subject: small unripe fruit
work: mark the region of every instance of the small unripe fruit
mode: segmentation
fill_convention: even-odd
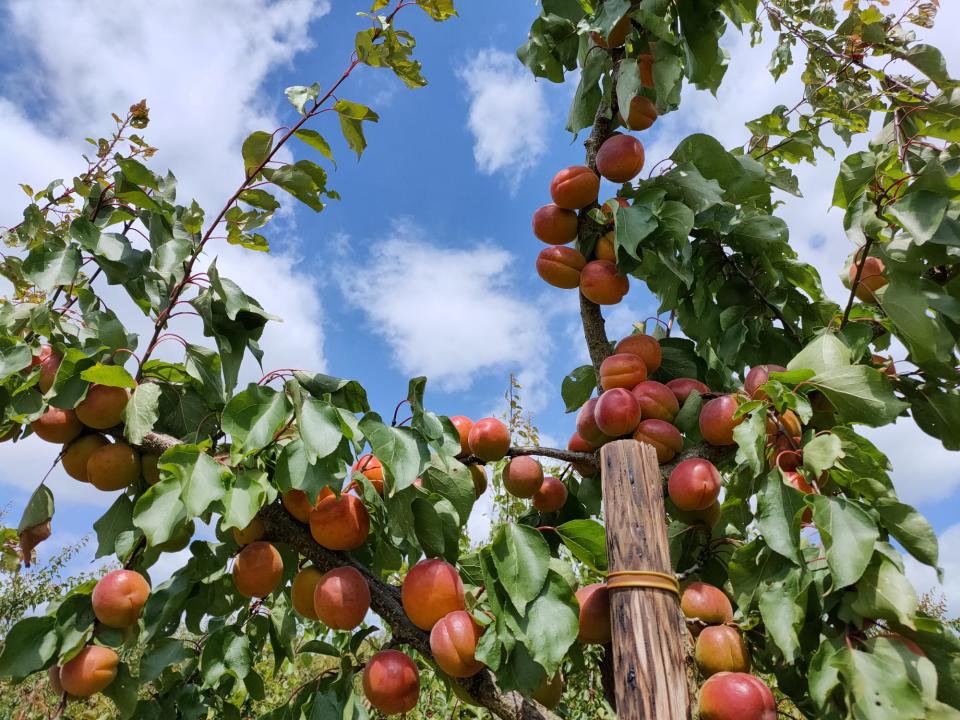
[[[601,583],[595,583],[576,590],[576,598],[579,604],[579,626],[578,641],[585,644],[605,644],[611,641],[612,633],[611,626],[609,592],[605,584]]]
[[[533,497],[533,505],[539,512],[543,513],[558,512],[565,504],[567,499],[568,493],[567,489],[563,482],[556,478],[551,476],[547,476]]]
[[[617,388],[631,389],[647,378],[647,368],[642,359],[636,355],[629,353],[621,353],[608,356],[600,365],[600,386],[605,391]]]
[[[38,387],[42,393],[46,393],[52,388],[58,371],[62,361],[61,357],[53,352],[50,346],[44,346],[41,350],[39,358],[33,358],[40,366],[40,370],[38,382]]]
[[[486,471],[484,467],[473,463],[469,468],[473,482],[476,496],[478,498],[484,493],[487,488],[488,482]]]
[[[599,238],[594,249],[594,259],[616,262],[615,235],[615,231],[609,231]]]
[[[587,299],[599,305],[613,305],[619,303],[629,291],[629,282],[626,276],[619,273],[614,263],[606,260],[594,260],[587,263],[580,272],[579,285],[581,291]]]
[[[144,577],[135,571],[121,569],[109,572],[99,580],[94,588],[91,598],[94,614],[101,623],[112,628],[123,629],[136,624],[141,614],[150,592],[150,588]]]
[[[50,406],[41,417],[31,423],[31,428],[38,437],[48,442],[59,444],[67,444],[77,437],[83,429],[83,425],[76,416],[73,410],[64,410]]]
[[[305,524],[309,523],[310,514],[314,507],[306,493],[302,490],[297,489],[293,489],[283,493],[281,498],[284,508],[295,518],[300,522]],[[325,496],[332,493],[328,488],[323,488],[326,492],[321,494]]]
[[[461,447],[460,454],[465,455],[471,454],[468,441],[469,433],[473,426],[473,422],[470,418],[463,416],[453,416],[449,418],[456,429],[458,433]]]
[[[580,284],[581,274],[587,262],[583,255],[576,249],[564,246],[552,246],[542,250],[538,255],[536,262],[536,269],[539,276],[550,285],[562,289],[570,289],[577,288]]]
[[[659,368],[662,361],[662,350],[658,341],[651,336],[644,334],[634,334],[625,337],[618,342],[614,349],[614,353],[628,353],[637,355],[643,359],[649,373],[655,373]]]
[[[318,616],[314,604],[314,590],[323,576],[322,572],[317,568],[312,566],[308,566],[301,569],[294,578],[291,587],[291,600],[294,610],[303,617],[312,620],[317,620]]]
[[[313,598],[314,609],[317,619],[332,629],[339,630],[352,630],[360,625],[369,610],[371,599],[369,587],[362,574],[353,567],[340,567],[328,572],[321,577],[315,586]]]
[[[750,661],[748,652],[738,629],[725,625],[717,625],[704,628],[698,637],[695,648],[695,660],[699,670],[706,677],[721,672],[747,672],[750,668]]]
[[[102,385],[93,385],[88,389],[86,397],[76,408],[77,417],[83,424],[89,427],[102,430],[117,426],[123,421],[124,411],[129,400],[129,393],[127,389]]]
[[[558,669],[554,675],[550,678],[545,679],[543,683],[536,689],[531,697],[549,710],[555,709],[562,699],[563,687],[563,679],[561,671]]]
[[[605,49],[616,48],[621,47],[625,42],[632,28],[629,15],[624,15],[614,26],[606,39],[597,32],[591,33],[591,37],[598,46]]]
[[[787,368],[777,365],[768,364],[755,366],[748,372],[744,380],[744,390],[748,396],[755,400],[767,400],[767,393],[759,389],[768,381],[770,372],[785,372]]]
[[[159,457],[153,453],[141,453],[141,472],[144,479],[149,485],[154,485],[160,481],[160,475],[158,467]]]
[[[734,429],[743,422],[744,418],[733,418],[738,408],[738,403],[735,395],[724,395],[709,401],[702,407],[699,419],[699,424],[702,436],[709,443],[716,446],[734,445]]]
[[[776,701],[771,691],[762,680],[750,674],[740,673],[720,672],[708,678],[701,688],[700,697],[700,720],[777,720],[778,715]]]
[[[707,583],[695,582],[685,588],[681,596],[681,610],[686,618],[699,620],[709,625],[729,623],[733,621],[733,610],[730,600],[721,589]],[[699,626],[691,625],[695,635],[699,634]]]
[[[447,614],[434,625],[430,633],[430,648],[436,662],[442,671],[454,678],[464,678],[473,676],[485,666],[475,658],[475,654],[483,630],[470,614],[461,609]]]
[[[673,422],[679,412],[679,403],[674,393],[664,384],[651,380],[647,380],[637,384],[631,391],[639,403],[642,417],[662,420],[666,422]]]
[[[69,476],[82,482],[88,482],[87,463],[93,452],[109,444],[109,440],[98,434],[91,434],[77,438],[66,447],[61,457],[61,463],[64,469]]]
[[[643,167],[645,159],[644,149],[642,143],[634,137],[629,135],[620,134],[609,137],[601,146],[596,157],[596,163],[598,171],[603,177],[613,182],[620,183],[629,182],[639,174]]]
[[[875,292],[888,284],[888,280],[884,274],[885,266],[882,260],[869,255],[864,262],[859,282],[855,287],[855,296],[863,302],[876,303],[877,299]],[[852,287],[856,277],[858,262],[854,262],[851,266],[849,272],[849,279]]]
[[[583,439],[595,447],[601,446],[611,439],[600,430],[596,422],[595,411],[599,398],[590,398],[581,408],[577,415],[576,424],[576,431]]]
[[[592,453],[598,448],[582,438],[576,431],[571,437],[568,443],[567,449],[572,452]],[[580,475],[587,476],[594,476],[598,471],[594,467],[574,462],[573,467]]]
[[[615,387],[604,392],[600,397],[595,407],[594,412],[596,423],[600,431],[609,437],[614,438],[631,434],[639,425],[641,418],[641,410],[640,405],[633,393],[623,387]]]
[[[232,575],[237,591],[242,595],[249,598],[264,598],[271,594],[280,583],[283,573],[283,564],[280,554],[272,544],[258,540],[243,548],[235,559],[232,570]]]
[[[552,198],[555,204],[561,208],[569,210],[579,210],[597,201],[599,193],[600,178],[587,166],[571,166],[558,172],[552,180],[550,189]]]
[[[504,457],[510,446],[510,433],[508,428],[499,420],[487,417],[477,421],[469,432],[468,443],[472,454],[486,462],[494,462]]]
[[[679,509],[688,511],[703,510],[707,508],[717,500],[722,484],[722,479],[716,467],[710,461],[700,458],[691,458],[678,464],[670,474],[668,482],[668,489],[669,497]]]
[[[543,483],[544,477],[542,467],[538,461],[528,456],[519,456],[511,459],[503,469],[502,478],[505,489],[517,498],[528,499],[535,495]]]
[[[241,529],[233,528],[232,530],[234,539],[237,544],[242,547],[248,545],[261,539],[265,536],[266,532],[265,526],[260,518],[255,516],[245,528]]]
[[[384,492],[384,471],[381,463],[373,454],[367,454],[360,457],[352,467],[352,472],[359,472],[366,477],[379,495],[383,498]],[[359,490],[358,483],[351,483],[351,487]]]
[[[538,209],[534,214],[532,224],[534,235],[543,242],[552,245],[563,245],[576,239],[577,235],[578,221],[577,214],[571,210],[565,209],[553,204],[549,204]]]
[[[689,378],[677,378],[667,382],[666,385],[674,394],[681,405],[683,404],[692,392],[696,391],[702,396],[710,392],[710,388],[703,383],[695,379]]]
[[[385,650],[377,653],[369,659],[363,671],[362,682],[364,693],[371,705],[385,715],[391,715],[409,712],[416,706],[420,689],[419,674],[416,664],[407,655],[395,650]]]
[[[125,488],[136,482],[141,474],[140,456],[135,449],[125,443],[118,442],[113,444],[107,444],[96,450],[90,455],[87,464],[87,476],[90,484],[102,491],[113,491]]]
[[[73,697],[88,697],[102,691],[111,684],[116,677],[118,670],[119,658],[116,652],[109,648],[92,645],[87,645],[77,655],[61,667],[59,680],[63,690]]]
[[[634,440],[647,443],[653,446],[656,452],[659,464],[667,463],[683,449],[683,437],[678,429],[669,423],[655,419],[642,420],[633,435]]]
[[[636,95],[631,100],[627,119],[622,123],[629,129],[635,131],[642,131],[648,129],[654,124],[658,117],[658,113],[655,103],[648,98],[642,95]]]
[[[361,500],[356,496],[349,494],[343,494],[336,496],[332,493],[321,493],[316,506],[310,513],[309,520],[311,534],[316,542],[327,549],[344,551],[357,549],[365,542],[369,534],[369,512]]]
[[[430,630],[443,617],[449,613],[466,608],[463,583],[455,567],[437,558],[420,561],[409,570],[403,580],[401,588],[401,599],[404,610],[411,622],[422,630]]]

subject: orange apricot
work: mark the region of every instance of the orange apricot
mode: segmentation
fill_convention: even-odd
[[[647,443],[653,446],[656,452],[659,464],[667,463],[683,449],[683,437],[678,429],[670,423],[656,419],[647,419],[641,421],[634,433],[633,438],[638,441]]]
[[[468,437],[468,443],[472,454],[486,462],[494,462],[504,457],[510,446],[510,431],[501,421],[495,418],[489,417],[477,421],[470,430]]]
[[[65,444],[70,442],[79,435],[83,428],[83,424],[78,420],[74,411],[57,408],[51,406],[36,420],[31,423],[31,428],[38,437],[48,442],[59,444]]]
[[[234,539],[237,544],[242,547],[248,545],[261,539],[265,536],[266,530],[262,520],[256,515],[247,526],[241,529],[235,528],[232,529]]]
[[[881,259],[869,255],[864,261],[860,279],[855,288],[855,296],[863,302],[877,303],[876,292],[889,283],[885,275],[885,265]],[[856,279],[858,263],[854,262],[851,266],[849,272],[849,280],[852,286]]]
[[[659,368],[662,361],[662,351],[659,343],[656,339],[649,335],[638,333],[624,337],[614,346],[614,353],[628,353],[637,355],[643,359],[649,373],[655,373]]]
[[[149,485],[154,485],[160,481],[160,475],[158,467],[159,456],[154,453],[141,453],[141,472],[144,479]]]
[[[319,569],[313,566],[306,566],[299,570],[291,585],[291,600],[294,610],[303,617],[312,620],[317,620],[318,616],[314,604],[315,589],[324,575]]]
[[[594,258],[598,260],[603,260],[616,263],[615,236],[615,231],[609,231],[599,238],[594,249]]]
[[[550,190],[554,203],[562,209],[578,210],[586,207],[597,201],[599,193],[600,177],[587,166],[571,166],[560,171],[556,174],[551,183]]]
[[[365,665],[362,676],[362,684],[365,696],[372,706],[385,715],[403,714],[414,709],[418,701],[420,686],[418,669],[412,659],[403,653],[395,650],[384,650],[373,655]]]
[[[568,491],[563,482],[556,478],[551,476],[546,476],[543,481],[540,487],[533,496],[532,503],[535,509],[542,513],[558,512],[565,504],[568,496]]]
[[[658,118],[658,114],[656,106],[654,102],[645,96],[641,95],[636,95],[631,100],[626,120],[622,123],[629,129],[635,131],[641,131],[649,129],[655,122]]]
[[[544,478],[543,470],[541,464],[533,458],[528,456],[519,456],[511,459],[503,469],[502,478],[505,490],[518,498],[528,499],[534,496],[540,488]]]
[[[611,438],[602,432],[596,422],[595,409],[600,398],[589,398],[579,411],[576,420],[576,431],[580,437],[590,444],[595,448],[601,446],[610,440]]]
[[[533,233],[540,240],[550,245],[563,245],[576,239],[578,227],[578,218],[576,213],[571,210],[562,208],[554,204],[548,204],[538,209],[534,214],[532,222]]]
[[[310,514],[314,507],[310,501],[308,495],[303,490],[293,489],[283,493],[281,498],[284,508],[295,518],[300,522],[305,524],[309,523]],[[328,487],[324,489],[320,496],[326,496],[332,494]]]
[[[457,431],[459,436],[461,448],[460,455],[466,455],[470,454],[469,442],[468,441],[469,433],[473,426],[472,420],[465,416],[451,416],[449,419]]]
[[[701,673],[707,677],[720,672],[747,672],[750,668],[750,658],[746,647],[739,631],[727,625],[713,625],[703,629],[697,639],[695,647],[695,661]]]
[[[88,697],[102,691],[111,684],[116,677],[118,670],[119,658],[116,652],[109,648],[92,645],[87,645],[77,655],[61,667],[59,679],[62,689],[74,697]]]
[[[619,303],[629,291],[629,282],[626,276],[619,273],[615,264],[606,260],[592,260],[582,267],[579,276],[579,286],[582,293],[587,299],[599,305],[613,305]]]
[[[484,493],[487,488],[488,482],[486,471],[483,466],[475,464],[470,464],[469,468],[473,482],[476,496],[478,498]]]
[[[401,587],[401,599],[404,610],[411,622],[422,630],[431,630],[436,623],[449,612],[466,609],[463,583],[458,572],[454,566],[440,559],[434,558],[420,561],[409,570],[403,580]]]
[[[361,500],[352,494],[343,494],[336,496],[332,493],[321,493],[316,505],[310,513],[309,520],[311,534],[316,542],[327,549],[336,550],[353,550],[360,547],[366,540],[369,534],[369,512]]]
[[[616,353],[603,360],[600,367],[600,386],[605,391],[617,388],[631,389],[647,378],[647,368],[643,360],[638,356],[631,353]]]
[[[123,421],[124,411],[129,400],[129,391],[125,388],[114,387],[102,385],[93,385],[88,389],[86,397],[76,408],[77,417],[83,424],[91,428],[103,430],[117,426]]]
[[[675,395],[670,388],[663,384],[652,380],[646,380],[637,384],[631,391],[637,400],[641,410],[642,417],[657,419],[672,423],[679,411],[679,403]]]
[[[775,698],[767,685],[757,677],[746,673],[720,672],[708,678],[701,688],[700,697],[700,720],[777,720],[778,714]]]
[[[242,595],[246,597],[264,598],[271,594],[281,582],[283,573],[283,565],[281,556],[277,550],[272,544],[262,541],[255,541],[242,549],[235,559],[232,570],[232,575],[236,589]]]
[[[595,32],[591,32],[591,37],[598,46],[605,49],[617,48],[623,46],[632,28],[631,21],[629,15],[625,15],[615,24],[606,38]]]
[[[728,394],[710,400],[702,407],[699,419],[699,424],[702,436],[709,443],[716,446],[734,445],[734,429],[743,422],[744,418],[733,418],[738,406],[737,396]]]
[[[132,446],[122,442],[111,444],[106,444],[92,452],[87,460],[87,475],[89,483],[101,491],[111,491],[123,489],[136,482],[141,474],[140,456]]]
[[[710,388],[703,383],[695,379],[689,378],[677,378],[667,382],[666,385],[674,394],[681,405],[683,404],[692,392],[696,391],[702,396],[710,392]]]
[[[589,453],[594,453],[597,447],[584,439],[575,431],[568,442],[567,449],[572,452]],[[574,463],[573,467],[580,475],[587,476],[592,476],[597,474],[597,469],[591,466],[579,463]]]
[[[562,289],[573,289],[580,285],[582,271],[587,264],[586,258],[576,249],[564,246],[552,246],[542,250],[538,255],[536,262],[536,269],[539,276],[550,285]]]
[[[362,574],[354,567],[344,566],[327,572],[318,581],[315,587],[313,598],[314,609],[317,619],[332,629],[339,630],[352,630],[360,625],[370,608],[371,598],[369,587]]]
[[[119,569],[105,574],[95,585],[91,598],[94,614],[100,622],[108,627],[122,629],[136,624],[141,614],[150,592],[149,584],[143,576],[133,570]]]
[[[691,620],[699,620],[709,625],[722,624],[732,622],[733,618],[733,610],[731,602],[727,596],[719,587],[703,582],[693,582],[684,589],[681,598],[680,607],[685,617]],[[696,624],[691,624],[691,629],[695,636],[699,634],[700,626]]]
[[[378,494],[383,498],[384,492],[384,471],[381,462],[373,454],[365,454],[359,458],[352,467],[352,472],[359,472],[367,478]],[[350,487],[360,490],[358,483],[351,483]]]
[[[653,72],[654,60],[652,54],[640,54],[637,59],[637,67],[642,87],[650,89],[655,87]]]
[[[621,387],[614,387],[603,392],[595,406],[594,411],[597,426],[604,435],[613,438],[631,434],[639,425],[641,418],[641,408],[637,399],[631,391]]]
[[[668,493],[670,498],[679,509],[688,511],[705,510],[717,500],[722,484],[722,479],[716,467],[710,461],[700,458],[691,458],[680,463],[674,468],[669,477],[668,484]]]
[[[610,615],[610,602],[608,589],[604,583],[594,583],[581,588],[576,591],[576,598],[579,604],[579,626],[578,641],[585,644],[605,644],[611,641],[612,633]]]
[[[430,648],[438,667],[453,678],[464,678],[473,676],[483,668],[484,664],[476,659],[475,653],[483,630],[470,614],[463,610],[457,610],[447,614],[434,625],[430,632]]]
[[[88,482],[87,463],[93,452],[110,443],[107,439],[98,434],[89,434],[78,438],[66,446],[61,457],[61,464],[69,476],[82,482]]]
[[[625,183],[630,181],[638,175],[642,169],[645,161],[645,155],[642,143],[633,136],[622,134],[615,134],[608,138],[601,146],[596,157],[596,163],[598,171],[604,178],[617,183]]]

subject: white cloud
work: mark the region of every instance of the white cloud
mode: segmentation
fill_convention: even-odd
[[[940,561],[944,571],[944,584],[940,584],[933,569],[909,557],[905,557],[906,574],[919,593],[930,591],[937,595],[944,595],[948,604],[947,617],[951,619],[960,617],[960,556],[951,552],[960,542],[960,523],[947,528],[939,537]]]
[[[527,170],[533,167],[546,150],[546,124],[549,116],[543,90],[526,69],[522,67],[513,55],[497,50],[484,50],[475,55],[458,74],[466,84],[470,105],[467,125],[474,137],[474,157],[481,172],[489,175],[503,170],[511,176],[511,187],[515,189]]]

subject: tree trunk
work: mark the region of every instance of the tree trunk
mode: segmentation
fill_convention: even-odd
[[[691,700],[688,689],[682,634],[687,632],[679,610],[677,595],[667,590],[639,587],[610,590],[616,702],[618,717],[627,720],[687,720],[691,715]],[[653,447],[631,440],[623,440],[605,444],[600,452],[607,541],[609,572],[628,571],[652,571],[672,575],[660,470]]]

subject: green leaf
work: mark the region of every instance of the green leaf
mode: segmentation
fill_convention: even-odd
[[[333,108],[339,115],[342,132],[350,148],[356,152],[359,159],[367,145],[362,126],[362,121],[379,122],[379,116],[367,107],[361,104],[339,99]]]
[[[179,483],[181,490],[181,498],[188,517],[197,517],[204,513],[211,503],[224,497],[227,491],[227,480],[231,475],[230,470],[216,461],[199,446],[182,444],[172,447],[163,454],[158,463],[158,467],[161,471],[171,474]]]
[[[261,449],[273,441],[276,435],[291,418],[293,407],[286,395],[267,386],[249,384],[247,389],[231,398],[224,409],[222,421],[223,430],[231,435],[233,442],[230,455],[237,460],[245,453]]]
[[[938,574],[942,575],[942,571],[938,566],[938,538],[932,527],[925,517],[912,507],[889,498],[882,498],[874,505],[880,515],[882,524],[905,549],[918,560],[938,570]]]
[[[879,532],[871,517],[854,502],[841,498],[835,498],[818,495],[813,498],[813,518],[823,540],[828,564],[836,587],[846,587],[858,581],[865,571],[873,553],[874,546],[879,538]]]
[[[214,405],[219,406],[223,404],[225,396],[222,378],[222,365],[220,356],[211,350],[194,344],[188,344],[186,348],[186,355],[184,367],[188,375],[196,381],[203,396]]]
[[[833,467],[839,459],[844,457],[841,440],[835,434],[825,433],[815,437],[803,446],[803,464],[815,477],[819,477],[825,471]]]
[[[175,477],[169,477],[150,487],[146,491],[136,502],[133,513],[133,524],[143,531],[150,546],[156,546],[170,539],[175,528],[188,518],[186,508],[180,497],[181,490],[179,480]]]
[[[311,147],[319,151],[321,155],[329,160],[336,166],[330,146],[323,136],[311,129],[300,129],[294,133],[296,137]]]
[[[4,639],[3,649],[0,653],[0,677],[10,677],[15,681],[19,681],[31,674],[47,667],[55,657],[58,647],[58,640],[55,617],[50,616],[26,617],[14,625]]]
[[[911,719],[922,720],[926,717],[921,696],[904,671],[902,662],[877,653],[866,653],[855,649],[843,648],[830,661],[838,670],[844,681],[842,685],[852,712],[852,717],[874,720],[904,720]]]
[[[123,367],[115,365],[105,365],[98,363],[80,372],[80,378],[88,382],[112,387],[131,388],[135,388],[137,384],[133,377]]]
[[[244,140],[241,151],[244,162],[245,173],[247,178],[252,178],[255,172],[266,160],[269,156],[273,145],[273,138],[272,134],[262,131],[255,131]]]
[[[449,18],[457,15],[453,0],[417,0],[417,5],[422,9],[435,21],[443,21]]]
[[[155,190],[159,188],[157,178],[152,171],[133,158],[119,158],[117,162],[126,180],[138,185],[148,187]]]
[[[262,189],[254,188],[256,189],[247,189],[240,193],[239,200],[252,206],[270,212],[274,211],[280,208],[280,204],[272,194]]]
[[[639,260],[642,259],[642,244],[659,226],[659,221],[650,208],[643,205],[634,205],[630,207],[618,207],[616,211],[616,222],[615,247],[619,258],[621,249],[631,256]]]
[[[805,506],[802,493],[788,486],[783,481],[778,469],[767,474],[758,496],[757,521],[764,539],[771,549],[798,564],[802,562],[799,550],[799,523],[798,514]]]
[[[530,601],[537,597],[543,587],[547,577],[550,555],[548,545],[539,532],[532,528],[511,523],[501,527],[492,542],[490,548],[500,583],[516,610],[522,614]]]
[[[335,451],[341,442],[343,435],[338,414],[335,408],[329,403],[311,398],[307,398],[297,412],[297,425],[308,460],[312,465],[317,459],[326,457]]]
[[[952,83],[946,62],[940,50],[931,45],[920,43],[915,43],[908,49],[898,53],[901,57],[922,72],[934,82],[942,87],[948,86]]]
[[[31,495],[25,507],[17,528],[17,534],[23,533],[27,529],[44,523],[53,517],[55,511],[53,494],[45,484],[40,484]]]
[[[901,624],[914,630],[912,618],[917,606],[917,596],[908,579],[892,562],[877,554],[856,586],[857,594],[852,606],[857,613],[866,618],[883,619]]]
[[[564,377],[561,386],[561,395],[566,407],[565,411],[569,413],[579,409],[591,396],[593,392],[597,387],[597,378],[593,365],[584,365],[577,368]]]
[[[137,385],[128,402],[124,412],[124,435],[130,443],[137,445],[141,443],[146,435],[153,429],[159,418],[159,404],[161,389],[157,383],[145,382]]]
[[[285,94],[290,102],[300,114],[305,114],[307,104],[312,103],[317,99],[321,91],[321,87],[318,83],[314,83],[310,86],[292,86],[285,89]]]
[[[579,519],[569,521],[557,526],[556,530],[565,545],[576,558],[596,572],[603,573],[607,571],[607,557],[605,529],[600,523],[592,519]]]
[[[118,539],[122,533],[134,531],[133,516],[134,504],[127,494],[120,494],[108,510],[97,520],[92,525],[96,533],[98,542],[95,558],[107,556],[115,553]]]
[[[287,443],[281,452],[277,462],[274,480],[281,490],[300,489],[307,493],[308,497],[313,501],[324,487],[331,487],[339,491],[345,476],[341,460],[335,460],[336,456],[330,456],[337,463],[336,467],[331,467],[323,461],[313,464],[308,463],[303,444],[299,438]]]
[[[799,570],[793,569],[785,578],[772,583],[760,594],[759,607],[765,630],[780,650],[787,664],[794,662],[800,649],[799,632],[802,630],[806,614],[806,592],[801,592],[799,585]]]
[[[117,717],[123,720],[134,717],[138,700],[139,678],[134,678],[131,674],[127,663],[121,662],[118,666],[116,678],[103,690],[103,695],[112,700],[118,711]]]
[[[13,374],[29,367],[32,363],[33,357],[30,347],[24,344],[12,344],[0,347],[0,380],[4,380]]]
[[[787,367],[789,371],[808,369],[818,373],[828,372],[837,368],[851,365],[851,354],[849,348],[839,339],[834,335],[829,333],[820,336],[809,344],[802,350],[788,363]]]
[[[368,413],[359,421],[359,427],[370,444],[374,455],[379,459],[388,475],[393,481],[394,490],[398,491],[410,486],[426,466],[430,458],[430,452],[424,439],[412,429],[404,427],[390,427],[382,423],[379,417],[373,413]]]
[[[63,247],[49,246],[44,245],[32,250],[22,264],[22,270],[25,277],[37,287],[40,291],[48,293],[53,291],[57,286],[67,286],[73,283],[80,268],[81,256],[79,249],[73,245]]]
[[[204,687],[215,687],[223,676],[229,674],[241,681],[251,671],[253,659],[248,639],[237,626],[225,626],[210,635],[204,644],[200,659],[200,669]]]
[[[164,670],[192,657],[194,653],[187,646],[183,640],[172,637],[162,638],[145,648],[143,655],[140,660],[139,671],[139,678],[141,683],[150,683],[160,677]]]
[[[237,474],[223,501],[224,509],[224,523],[226,527],[232,527],[242,529],[250,523],[261,507],[274,501],[277,496],[277,489],[271,484],[267,473],[259,470],[241,470]]]
[[[889,379],[876,369],[863,365],[854,365],[820,372],[808,383],[822,391],[842,419],[851,423],[861,423],[875,427],[891,423],[909,406],[894,395]]]

